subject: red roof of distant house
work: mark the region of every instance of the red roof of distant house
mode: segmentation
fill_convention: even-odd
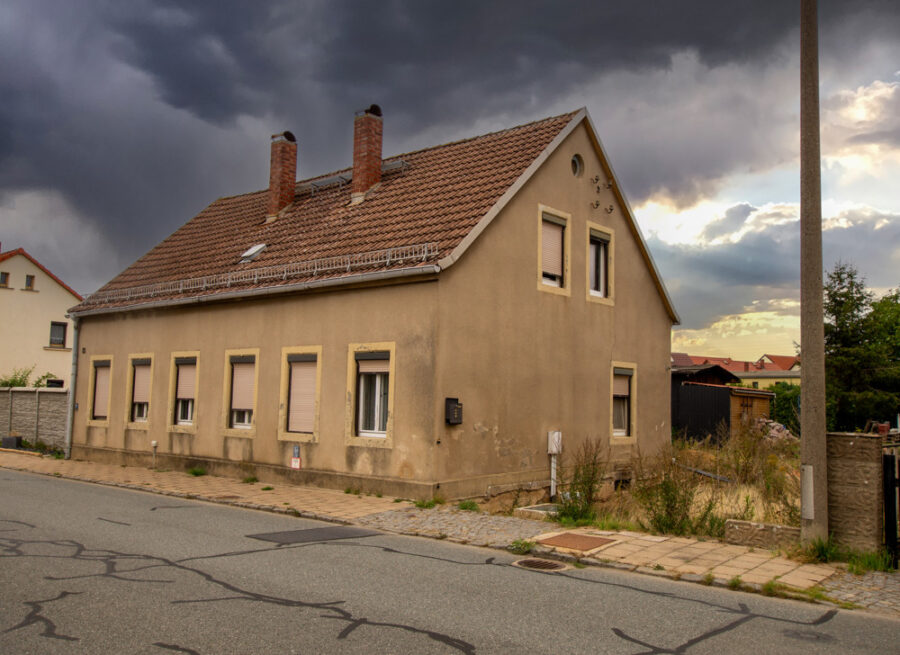
[[[764,354],[760,360],[767,359],[781,370],[790,370],[794,365],[799,363],[799,357],[793,355],[789,356],[766,354]]]
[[[39,262],[22,248],[18,248],[4,253],[0,253],[0,263],[17,255],[21,255],[25,257],[66,290],[74,296],[80,301],[84,298],[76,292],[48,269]]]
[[[694,363],[692,359],[688,354],[684,353],[679,353],[671,352],[671,362],[673,366],[678,367],[692,366]]]
[[[689,355],[692,364],[696,365],[709,364],[716,364],[733,373],[760,371],[775,371],[790,370],[776,363],[763,361],[763,358],[754,362],[745,360],[735,360],[728,357],[702,356]],[[763,357],[772,357],[765,354]]]

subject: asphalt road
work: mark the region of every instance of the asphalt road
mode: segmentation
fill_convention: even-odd
[[[0,469],[0,653],[148,653],[578,653],[900,653],[900,622],[859,613],[602,569],[569,569],[560,573],[535,572],[511,566],[517,558],[503,552],[417,538],[381,534],[349,527],[9,471]]]

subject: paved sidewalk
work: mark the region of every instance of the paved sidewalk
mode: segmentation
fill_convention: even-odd
[[[630,532],[615,532],[584,528],[562,531],[547,522],[506,516],[496,516],[441,506],[431,509],[415,508],[409,501],[345,493],[333,490],[266,482],[244,483],[240,480],[211,476],[191,476],[182,471],[166,471],[37,456],[0,449],[0,467],[135,489],[343,523],[352,523],[390,532],[443,539],[461,543],[505,549],[515,542],[533,542],[532,554],[708,584],[759,590],[771,580],[787,593],[822,592],[836,601],[850,603],[900,618],[900,580],[897,573],[851,576],[828,564],[805,564],[765,551],[713,541]]]

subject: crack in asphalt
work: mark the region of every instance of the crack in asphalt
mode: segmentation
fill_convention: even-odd
[[[55,639],[67,641],[79,641],[79,638],[65,635],[57,633],[56,625],[52,620],[42,614],[44,608],[44,604],[51,603],[72,595],[78,595],[83,592],[77,592],[61,591],[55,598],[33,601],[26,601],[23,603],[31,608],[30,612],[26,615],[20,623],[3,631],[4,633],[8,633],[36,624],[43,625],[43,630],[40,636]]]
[[[514,570],[524,575],[538,574],[555,576],[579,583],[597,585],[702,605],[713,611],[738,617],[729,622],[695,636],[674,647],[668,647],[641,640],[618,628],[610,628],[617,638],[645,649],[637,655],[653,655],[665,653],[681,654],[710,639],[733,631],[745,623],[755,620],[769,620],[800,627],[818,626],[827,623],[838,613],[830,609],[812,621],[795,620],[752,610],[742,601],[735,607],[716,602],[665,591],[654,591],[622,583],[581,577],[573,572],[525,571],[508,563],[497,562],[495,556],[473,562],[427,554],[404,551],[393,547],[345,540],[286,544],[171,560],[163,557],[90,548],[72,540],[34,540],[18,539],[0,535],[0,557],[28,557],[85,561],[103,565],[103,572],[64,577],[44,576],[47,581],[69,581],[90,578],[101,578],[127,582],[173,584],[175,580],[136,578],[127,576],[157,569],[193,574],[229,593],[221,597],[172,600],[172,604],[199,604],[236,601],[247,601],[291,608],[317,610],[319,618],[346,623],[335,639],[342,640],[361,628],[398,630],[419,635],[463,653],[476,653],[476,646],[464,640],[439,632],[402,623],[372,621],[365,617],[358,617],[342,606],[347,601],[312,602],[252,592],[197,568],[191,567],[187,563],[314,547],[353,548],[371,548],[386,553],[442,562],[458,566],[498,566]],[[4,631],[6,633],[39,623],[45,627],[40,636],[74,641],[79,638],[58,634],[52,621],[42,614],[44,604],[60,600],[77,592],[62,591],[56,598],[24,602],[32,609],[22,622]],[[66,554],[29,554],[28,546],[48,544],[69,550]],[[155,642],[157,647],[178,652],[198,653],[184,646]],[[32,528],[36,526],[18,521],[0,520]]]

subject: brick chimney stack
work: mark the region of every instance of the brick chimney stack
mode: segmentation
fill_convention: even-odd
[[[358,202],[362,200],[364,194],[381,181],[382,151],[382,111],[378,105],[373,104],[367,109],[356,116],[354,121],[353,172],[351,191],[351,196],[354,201]]]
[[[270,178],[267,211],[267,222],[274,220],[279,212],[294,200],[297,169],[297,145],[295,136],[288,130],[281,134],[273,135],[271,145]]]

